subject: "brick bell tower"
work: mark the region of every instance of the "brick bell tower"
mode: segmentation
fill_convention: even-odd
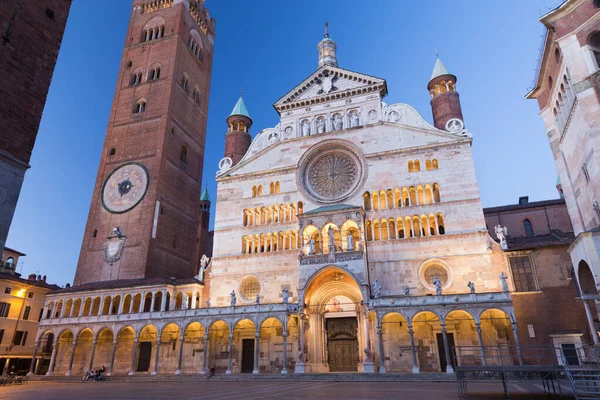
[[[431,95],[431,104],[433,115],[434,126],[439,129],[444,130],[454,130],[453,126],[448,127],[446,126],[450,120],[459,120],[463,122],[463,118],[459,95],[456,91],[456,86],[457,78],[448,72],[446,68],[439,58],[437,58],[432,75],[427,87]]]
[[[205,145],[206,127],[215,31],[215,21],[204,7],[204,0],[134,0],[133,6],[115,94],[74,283],[78,285],[91,282],[127,279],[178,277],[192,277],[197,273],[198,259],[197,231],[202,215],[200,200]]]
[[[226,136],[225,157],[231,158],[232,162],[232,166],[236,165],[245,155],[251,144],[251,136],[249,132],[253,122],[250,116],[240,92],[240,97],[233,110],[227,119],[228,129]]]

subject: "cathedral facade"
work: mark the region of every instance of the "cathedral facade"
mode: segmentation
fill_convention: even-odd
[[[455,76],[437,59],[425,94],[431,97],[434,126],[407,104],[385,104],[386,80],[339,67],[336,44],[327,34],[318,44],[318,69],[274,104],[280,118],[278,124],[251,137],[252,119],[241,97],[227,120],[225,157],[219,163],[213,258],[204,257],[201,242],[207,230],[208,192],[200,196],[206,106],[215,24],[201,0],[136,0],[117,91],[74,286],[49,295],[33,355],[45,354],[44,361],[32,364],[31,373],[76,375],[104,364],[109,374],[204,373],[211,368],[223,373],[428,372],[453,372],[453,346],[461,346],[460,362],[494,363],[498,349],[508,352],[514,363],[523,363],[517,321],[510,291],[514,287],[501,247],[506,245],[504,231],[497,229],[500,245],[491,239],[486,228],[472,156],[472,136],[465,128]]]

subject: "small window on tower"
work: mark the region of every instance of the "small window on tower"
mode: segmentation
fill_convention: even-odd
[[[97,237],[97,229],[94,229],[93,234],[92,232],[92,237],[95,238]]]
[[[525,219],[524,222],[524,227],[526,235],[527,236],[533,236],[534,234],[531,222],[527,219]]]
[[[116,150],[115,148],[111,148],[109,154],[109,156],[114,156],[116,154]]]
[[[145,112],[146,106],[146,102],[143,100],[142,100],[137,103],[136,104],[134,108],[134,113],[136,114]]]
[[[182,76],[181,85],[182,87],[187,94],[189,91],[189,81],[186,75],[184,75]]]
[[[180,153],[180,161],[184,162],[182,163],[187,163],[187,149],[185,145],[184,144],[181,148]]]

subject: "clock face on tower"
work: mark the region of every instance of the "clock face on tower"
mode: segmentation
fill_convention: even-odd
[[[134,208],[143,198],[147,191],[149,183],[149,175],[147,169],[143,164],[136,162],[130,162],[122,165],[118,167],[109,175],[104,184],[101,196],[103,206],[108,212],[116,214],[124,213]]]

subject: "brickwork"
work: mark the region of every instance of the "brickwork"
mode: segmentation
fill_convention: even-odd
[[[226,133],[225,157],[228,157],[232,159],[232,165],[236,165],[244,156],[247,152],[252,140],[251,135],[247,132],[231,129]],[[252,123],[252,119],[242,116],[230,116],[227,120],[227,122],[230,127],[236,125],[241,122],[250,129]]]
[[[29,163],[53,73],[71,4],[71,0],[53,0],[39,1],[8,0],[0,2],[0,125],[2,129],[0,133],[0,253],[4,247],[22,185],[24,175]]]
[[[451,119],[457,118],[464,122],[459,95],[454,89],[457,80],[455,76],[447,74],[436,77],[429,82],[428,89],[430,92],[434,91],[431,103],[434,125],[437,129],[445,130],[446,123]],[[443,85],[445,91],[447,82],[453,86],[449,90],[439,93],[435,93],[434,88]]]
[[[214,20],[206,19],[201,27],[192,16],[185,2],[175,2],[155,11],[145,11],[144,6],[157,2],[146,1],[134,3],[113,104],[74,284],[107,280],[166,276],[187,277],[196,275],[198,266],[198,225],[200,218],[199,202],[203,168],[206,122],[213,52]],[[145,165],[150,175],[149,189],[144,199],[133,209],[123,214],[111,214],[103,208],[100,197],[105,180],[122,163],[136,161]],[[112,266],[104,261],[104,245],[106,237],[118,225],[127,238],[121,259]],[[162,28],[161,37],[148,40],[147,30]],[[145,101],[145,112],[133,113],[138,101]],[[141,73],[140,83],[132,84],[132,77]],[[160,68],[160,75],[154,80],[153,72]],[[190,49],[191,37],[195,39],[196,47]],[[182,158],[182,150],[185,146],[186,157]],[[151,235],[156,224],[156,236]]]

